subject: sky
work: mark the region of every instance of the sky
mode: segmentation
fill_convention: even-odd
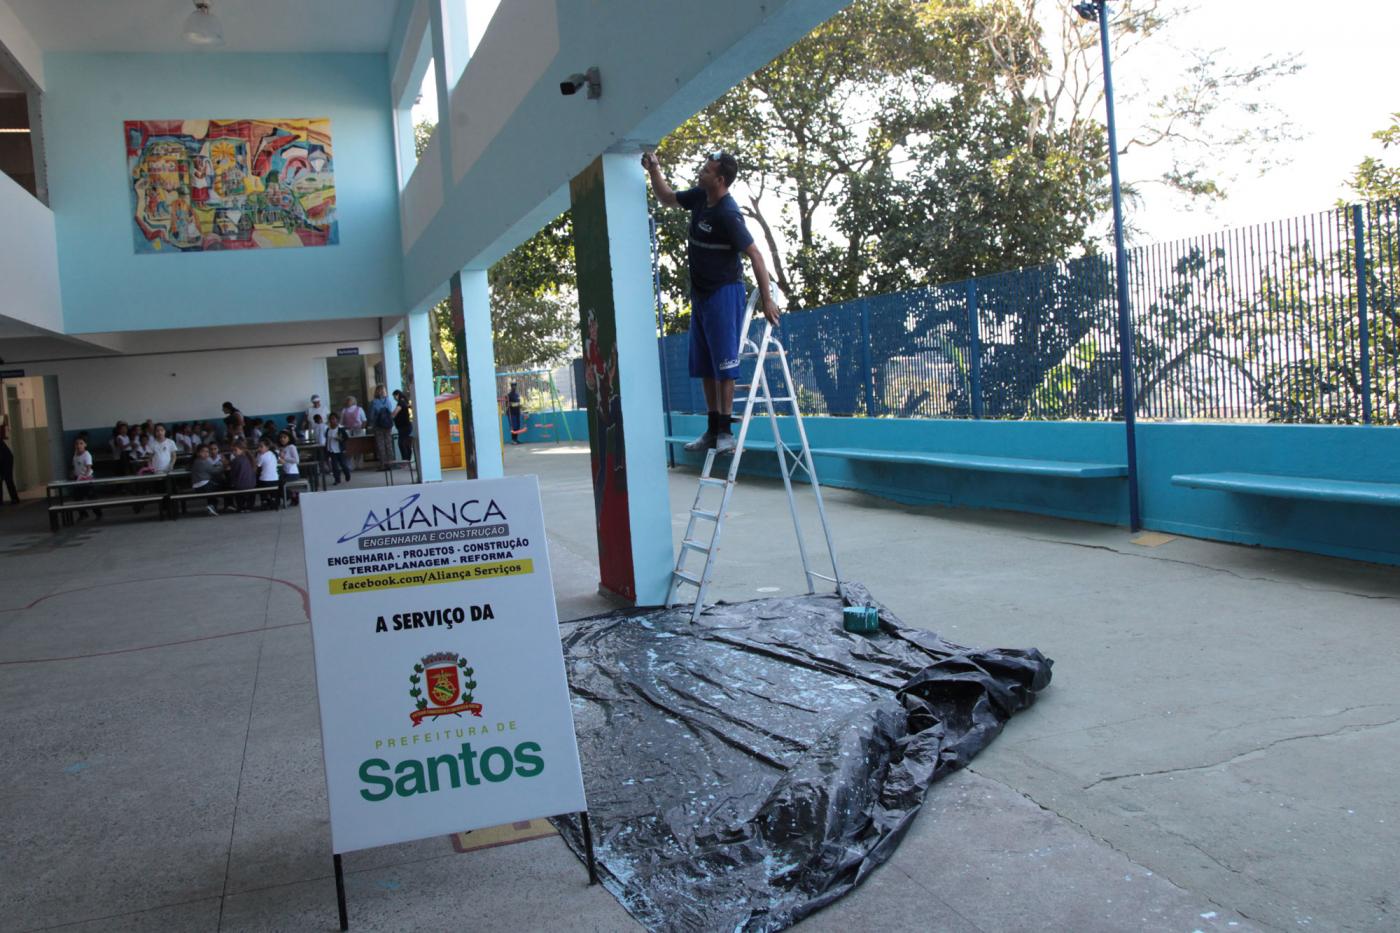
[[[1217,206],[1192,205],[1151,186],[1136,212],[1135,223],[1144,232],[1137,242],[1154,242],[1324,210],[1348,196],[1344,182],[1364,156],[1383,154],[1371,134],[1389,124],[1389,115],[1400,110],[1400,86],[1392,57],[1395,36],[1400,35],[1400,5],[1391,0],[1364,0],[1335,4],[1294,0],[1221,0],[1200,4],[1177,22],[1170,37],[1155,48],[1142,47],[1114,64],[1114,81],[1123,91],[1163,88],[1180,55],[1173,48],[1221,49],[1233,63],[1248,64],[1270,55],[1297,53],[1304,68],[1298,74],[1279,80],[1268,98],[1300,129],[1300,139],[1276,147],[1271,156],[1287,161],[1260,174],[1254,166],[1256,153],[1223,153],[1221,167],[1238,178],[1227,186],[1229,199]],[[1121,166],[1125,179],[1151,174],[1151,156],[1128,154]],[[1119,130],[1142,112],[1142,105],[1125,102],[1119,104]],[[1400,162],[1400,151],[1386,157]]]
[[[1400,35],[1400,4],[1392,0],[1357,0],[1344,4],[1326,4],[1311,0],[1223,0],[1195,4],[1164,0],[1163,8],[1184,11],[1166,32],[1114,62],[1120,138],[1146,118],[1148,100],[1176,86],[1187,49],[1219,50],[1222,61],[1244,67],[1270,56],[1298,55],[1302,71],[1276,81],[1265,98],[1297,129],[1297,138],[1276,146],[1269,154],[1270,167],[1260,174],[1260,153],[1244,151],[1221,152],[1219,166],[1226,178],[1227,198],[1221,203],[1191,202],[1157,185],[1143,185],[1141,201],[1131,207],[1135,246],[1326,210],[1349,195],[1344,182],[1365,155],[1383,155],[1371,134],[1389,124],[1390,113],[1400,111],[1400,85],[1391,56],[1395,36]],[[1150,178],[1164,166],[1160,154],[1137,149],[1121,159],[1121,170],[1126,180]],[[412,119],[436,120],[436,94],[432,82],[427,80]],[[496,5],[496,0],[468,0],[474,26],[483,29]],[[1055,0],[1041,0],[1051,14]],[[673,183],[692,183],[688,177],[673,179]],[[1386,156],[1400,163],[1400,151]],[[472,47],[481,35],[473,28]],[[735,193],[743,198],[742,180]]]

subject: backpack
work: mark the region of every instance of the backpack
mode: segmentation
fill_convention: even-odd
[[[388,429],[393,427],[393,423],[392,414],[386,404],[376,407],[373,418],[375,427],[381,429]]]

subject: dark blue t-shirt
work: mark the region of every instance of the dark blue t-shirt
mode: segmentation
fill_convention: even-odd
[[[692,289],[701,294],[712,292],[723,285],[742,282],[742,252],[753,243],[737,204],[731,196],[726,195],[712,207],[707,205],[707,197],[703,189],[697,187],[676,193],[678,204],[691,212],[688,252]]]

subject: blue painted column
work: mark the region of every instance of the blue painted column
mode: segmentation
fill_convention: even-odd
[[[403,366],[403,359],[399,346],[399,335],[405,330],[405,322],[402,318],[397,324],[384,333],[382,339],[384,360],[385,384],[391,398],[394,390],[401,387]]]
[[[637,152],[604,154],[570,182],[580,309],[588,392],[588,418],[598,532],[601,590],[643,606],[664,603],[674,559],[662,413],[660,409],[661,389],[645,180]]]
[[[460,274],[463,317],[463,347],[466,366],[458,368],[467,377],[460,381],[462,394],[470,397],[472,428],[471,435],[475,440],[476,479],[496,478],[504,475],[502,459],[502,437],[496,390],[494,346],[487,270],[463,270]]]
[[[431,310],[434,302],[430,301],[409,313],[406,322],[412,380],[410,386],[406,388],[411,398],[414,423],[415,450],[420,466],[422,482],[436,482],[442,479],[440,455],[436,425],[435,394],[433,374],[433,358],[429,330],[431,323]]]

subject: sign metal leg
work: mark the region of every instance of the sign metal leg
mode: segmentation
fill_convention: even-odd
[[[334,854],[333,859],[335,879],[336,883],[340,930],[345,931],[349,930],[342,858],[340,854]]]
[[[583,810],[580,814],[581,825],[586,855],[590,886],[598,884],[598,880],[592,835],[588,812]]]

